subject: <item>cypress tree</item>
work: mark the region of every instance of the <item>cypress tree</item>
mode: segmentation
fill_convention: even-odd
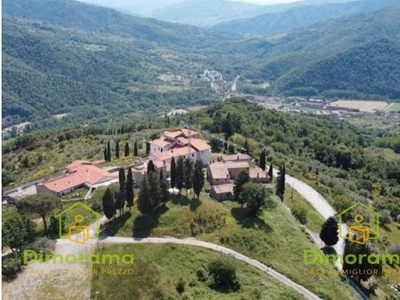
[[[171,180],[170,182],[171,188],[175,188],[176,184],[176,167],[175,158],[173,157],[171,161],[171,168],[170,172],[171,174],[170,173]]]
[[[321,230],[320,235],[321,240],[328,246],[331,246],[336,245],[339,240],[338,231],[338,223],[335,217],[329,217],[324,223],[322,226]]]
[[[199,196],[204,186],[205,181],[204,180],[204,176],[202,163],[201,161],[197,161],[195,164],[195,166],[193,174],[193,181],[192,179],[193,185],[193,189],[196,195],[197,195],[197,199],[199,200]]]
[[[125,152],[124,150],[125,157],[129,156],[130,153],[129,144],[130,143],[126,142],[125,147]]]
[[[161,181],[160,179],[160,186],[161,202],[165,205],[170,199],[170,194],[168,188],[168,182],[166,180],[162,179]]]
[[[116,152],[115,154],[117,159],[119,159],[120,155],[119,142],[118,140],[116,143],[115,153]]]
[[[130,209],[133,205],[134,199],[134,197],[133,180],[132,169],[130,168],[129,167],[128,172],[126,184],[126,193],[125,191],[126,197],[127,205]]]
[[[124,194],[126,181],[125,173],[124,168],[120,168],[119,171],[119,183],[120,191],[122,195]]]
[[[276,194],[283,200],[284,195],[285,191],[285,164],[281,164],[279,175],[277,181]]]
[[[110,188],[107,188],[106,192],[104,193],[102,201],[103,203],[103,211],[105,215],[108,219],[112,219],[115,216],[116,212],[114,200],[113,195]]]
[[[160,203],[161,198],[160,185],[159,181],[158,176],[159,175],[154,172],[152,172],[147,174],[149,185],[149,199],[152,211],[153,213],[157,209]]]
[[[159,179],[160,181],[164,179],[162,168],[159,175]]]
[[[147,142],[146,145],[146,154],[149,155],[150,151],[150,143]]]
[[[108,162],[107,152],[107,148],[105,146],[104,151],[104,161]]]
[[[138,154],[138,145],[137,141],[135,141],[134,146],[134,156],[136,156],[137,158]]]
[[[111,152],[110,141],[109,139],[107,146],[107,152],[108,162],[111,162]]]
[[[144,215],[148,215],[152,213],[152,208],[151,203],[149,197],[149,192],[148,179],[146,174],[143,179],[140,190],[137,204],[138,208],[139,211]]]
[[[268,171],[268,175],[270,178],[270,179],[272,183],[273,175],[273,165],[271,162],[270,167]]]
[[[266,167],[266,154],[265,150],[262,150],[261,155],[260,153],[259,167],[265,171]]]
[[[176,186],[180,193],[184,186],[184,161],[183,157],[179,157],[177,164],[176,173]]]
[[[184,183],[186,190],[186,191],[188,195],[188,191],[192,188],[193,174],[193,164],[192,162],[188,157],[185,162],[184,173]]]
[[[155,173],[156,171],[155,172],[155,167],[153,161],[150,160],[148,163],[147,167],[147,171],[148,175],[150,173]]]

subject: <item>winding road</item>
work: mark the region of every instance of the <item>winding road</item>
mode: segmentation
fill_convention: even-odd
[[[255,267],[268,274],[287,286],[295,290],[302,295],[308,299],[322,299],[302,286],[294,282],[285,276],[281,274],[273,269],[263,264],[258,261],[241,254],[233,250],[219,245],[206,242],[202,241],[192,238],[181,239],[173,238],[145,238],[141,239],[137,238],[109,237],[102,240],[99,240],[99,244],[122,244],[147,243],[166,244],[164,243],[173,244],[188,245],[206,248],[215,251],[228,255],[236,259],[244,262]]]
[[[313,188],[304,182],[291,176],[286,174],[286,183],[299,193],[306,201],[310,203],[319,214],[325,219],[327,219],[332,216],[335,216],[337,213],[324,197]],[[346,225],[342,223],[342,233],[339,237],[339,241],[334,247],[337,254],[342,255],[344,254],[344,240],[340,237],[346,235],[348,229]],[[339,259],[336,264],[339,270],[342,270],[342,265]],[[278,176],[278,170],[274,169],[274,176]]]
[[[282,274],[258,261],[223,246],[202,241],[192,238],[180,239],[168,237],[160,238],[142,238],[107,237],[99,240],[90,240],[84,245],[74,244],[67,240],[61,239],[57,241],[55,253],[76,253],[89,252],[93,251],[96,246],[104,244],[139,244],[146,243],[167,244],[175,244],[196,246],[205,248],[225,254],[242,261],[257,268],[271,276],[287,286],[293,289],[308,299],[315,300],[321,300],[321,298],[304,287],[294,282],[290,279]],[[331,207],[324,197],[311,187],[305,183],[291,176],[286,175],[286,182],[291,186],[303,197],[326,219],[336,214],[335,210]],[[8,291],[12,295],[20,295],[24,292],[19,288],[23,282],[24,290],[30,285],[34,284],[32,288],[37,286],[39,282],[33,282],[29,279],[29,275],[24,272],[9,286]],[[343,254],[343,240],[340,241],[335,248],[338,254]],[[50,266],[47,264],[38,264],[42,268],[59,268],[59,266]],[[90,287],[84,291],[80,291],[81,295],[90,296]],[[83,282],[87,278],[78,278]],[[279,171],[274,170],[275,177]],[[30,269],[35,265],[29,265],[28,268]],[[11,298],[5,297],[9,299],[15,299]],[[71,284],[68,285],[72,288]]]

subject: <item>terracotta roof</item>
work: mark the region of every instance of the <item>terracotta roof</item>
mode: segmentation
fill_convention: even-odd
[[[217,185],[212,187],[213,191],[214,189],[215,194],[225,194],[229,193],[234,194],[234,184],[224,184],[220,185]]]
[[[214,163],[209,166],[210,171],[213,179],[221,179],[230,178],[229,171],[228,173],[228,169],[225,165],[225,164]]]
[[[170,144],[172,144],[164,139],[166,138],[159,138],[161,139],[157,139],[149,142],[151,144],[155,145],[159,147],[164,147]]]
[[[172,158],[173,157],[187,156],[188,154],[188,147],[182,147],[178,148],[174,148],[168,151],[163,152],[159,153],[152,154],[153,157],[157,160],[164,161]],[[196,149],[192,148],[191,149],[191,153],[193,153],[197,152]]]
[[[254,178],[252,179],[259,178],[269,178],[269,177],[266,172],[259,167],[253,167],[255,168],[250,168],[249,173],[250,178]]]
[[[190,142],[191,146],[199,151],[203,151],[206,150],[211,149],[211,146],[203,140],[195,138],[194,138],[190,140]]]
[[[189,143],[189,139],[188,139],[185,137],[179,137],[178,140],[180,142],[184,145],[188,145]]]
[[[181,129],[180,131],[182,132],[185,137],[194,136],[198,134],[198,132],[193,130],[185,129]]]
[[[167,132],[164,134],[165,136],[170,138],[175,139],[179,137],[184,137],[188,138],[190,136],[194,136],[198,134],[198,132],[193,130],[185,129],[181,129],[171,132]]]
[[[180,130],[178,131],[170,132],[166,132],[164,135],[169,138],[175,139],[179,137],[180,136],[184,137],[182,136],[184,136],[182,132]]]
[[[243,168],[243,169],[247,168],[251,167],[250,166],[249,162],[243,161],[239,161],[237,162],[229,162],[215,163],[217,164],[221,164],[225,165],[228,169],[238,169]]]
[[[50,180],[41,184],[45,186],[48,189],[58,193],[73,188],[75,188],[84,184],[88,184],[92,185],[97,184],[118,178],[118,176],[112,174],[106,171],[95,166],[82,164],[74,168],[69,169],[69,173],[66,174],[58,178]]]

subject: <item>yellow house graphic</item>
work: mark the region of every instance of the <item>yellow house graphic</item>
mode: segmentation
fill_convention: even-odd
[[[347,209],[338,214],[339,226],[339,231],[341,239],[347,239],[354,243],[365,245],[369,240],[373,240],[379,238],[379,218],[382,216],[370,207],[360,202],[358,202],[353,205]],[[363,223],[365,218],[362,214],[355,214],[354,219],[355,224],[349,226],[348,235],[345,235],[343,228],[343,216],[348,213],[355,211],[359,207],[363,208],[367,211],[374,216],[374,221],[375,225],[373,229],[368,225]],[[373,234],[371,237],[371,232]]]
[[[68,239],[72,242],[80,244],[84,244],[91,238],[98,238],[100,231],[100,219],[102,215],[98,213],[83,203],[81,202],[78,202],[65,209],[55,216],[58,218],[59,230],[59,237],[62,239]],[[95,217],[94,231],[94,235],[90,238],[90,226],[84,224],[84,217],[80,214],[75,214],[74,219],[76,225],[72,225],[68,227],[67,232],[67,236],[63,236],[63,230],[62,217],[67,213],[73,209],[79,207],[80,207],[87,211]]]

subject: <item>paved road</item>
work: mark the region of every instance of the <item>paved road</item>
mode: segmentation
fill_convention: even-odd
[[[285,276],[281,274],[273,269],[263,264],[256,260],[252,259],[233,250],[219,245],[197,240],[193,238],[180,239],[174,238],[144,238],[142,239],[136,238],[110,237],[104,238],[106,239],[99,240],[99,244],[105,243],[106,244],[129,244],[152,243],[160,244],[169,243],[184,245],[188,245],[201,247],[213,250],[230,256],[234,258],[242,261],[259,269],[268,274],[287,286],[295,290],[302,295],[308,299],[322,299],[302,286],[294,282]]]
[[[286,174],[286,183],[296,190],[301,196],[315,208],[324,219],[328,219],[328,218],[337,214],[337,213],[324,197],[313,188],[304,182],[291,176]],[[334,247],[337,253],[338,254],[343,255],[344,251],[344,240],[341,238],[339,238],[339,242]],[[342,234],[344,237],[347,233],[347,226],[343,223],[342,228]],[[336,266],[342,271],[342,265],[338,259]],[[274,169],[274,175],[277,176],[278,174],[278,170]]]

